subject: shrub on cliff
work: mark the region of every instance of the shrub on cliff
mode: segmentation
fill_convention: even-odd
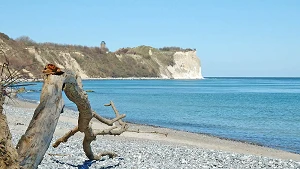
[[[27,36],[21,36],[17,38],[14,40],[20,43],[21,43],[26,46],[33,46],[37,44],[36,42]]]
[[[10,39],[8,35],[5,34],[0,32],[0,36],[1,40],[2,38],[6,40],[9,40]]]
[[[164,51],[173,51],[177,52],[180,51],[185,52],[190,51],[194,51],[197,49],[186,48],[186,49],[178,47],[162,47],[164,48],[159,48],[159,50]]]

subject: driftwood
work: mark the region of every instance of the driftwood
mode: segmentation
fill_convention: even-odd
[[[138,130],[136,131],[128,130],[128,124],[122,121],[125,116],[124,114],[120,115],[113,102],[111,102],[104,106],[111,106],[116,116],[114,119],[107,119],[102,117],[92,110],[87,95],[82,88],[81,78],[71,71],[61,72],[63,71],[56,72],[59,70],[48,65],[44,68],[46,73],[40,99],[40,103],[36,109],[29,125],[25,133],[19,141],[16,148],[14,148],[11,139],[11,135],[5,114],[3,111],[4,97],[8,96],[5,89],[16,82],[20,75],[15,71],[11,72],[8,68],[9,62],[7,61],[0,70],[0,79],[1,83],[0,88],[0,169],[37,168],[44,156],[50,144],[60,115],[63,111],[64,105],[62,97],[62,91],[64,91],[67,97],[76,104],[79,111],[78,125],[59,139],[53,144],[53,147],[57,147],[63,142],[67,142],[68,139],[76,133],[80,132],[84,133],[83,148],[86,155],[90,160],[97,160],[106,154],[110,157],[114,157],[117,155],[113,152],[102,151],[98,154],[94,154],[90,145],[93,140],[95,140],[97,135],[121,135],[124,131],[137,132],[143,132]],[[94,118],[110,127],[106,129],[93,129],[90,124],[92,118]],[[7,68],[6,76],[2,77],[5,68]],[[148,133],[159,133],[157,132],[145,132]],[[3,52],[7,60],[5,52]]]
[[[14,83],[18,79],[19,75],[17,71],[10,71],[9,66],[8,58],[5,51],[1,48],[0,53],[4,55],[6,62],[5,62],[1,65],[0,66],[0,168],[3,169],[18,169],[19,167],[18,156],[17,152],[12,143],[12,138],[7,121],[6,115],[5,114],[3,110],[3,106],[5,99],[8,95],[8,92],[6,91],[7,87]]]
[[[55,142],[52,146],[57,147],[61,142],[65,142],[78,131],[84,133],[83,148],[86,155],[90,160],[97,160],[105,155],[109,155],[109,157],[115,157],[116,153],[103,151],[98,154],[94,154],[90,145],[93,140],[95,140],[97,135],[118,135],[122,133],[127,129],[127,125],[121,119],[125,117],[125,115],[120,115],[111,101],[110,105],[115,109],[116,118],[110,120],[102,117],[95,113],[91,108],[87,95],[82,88],[81,78],[70,71],[66,71],[64,74],[59,76],[55,75],[48,75],[45,80],[41,94],[40,103],[36,110],[27,130],[20,140],[17,146],[17,150],[19,155],[20,166],[24,168],[36,168],[42,160],[45,153],[49,146],[53,136],[60,114],[63,110],[62,89],[68,98],[76,104],[79,111],[78,126],[77,126]],[[93,117],[104,123],[112,127],[108,129],[100,130],[91,129],[90,122]],[[120,123],[120,126],[111,126],[116,122]]]
[[[7,122],[6,116],[3,112],[4,97],[1,97],[0,100],[0,168],[3,169],[7,168],[12,169],[18,169],[19,167],[18,159],[18,155],[16,150],[13,145],[11,139],[12,137],[8,127]],[[3,90],[0,87],[1,91]]]
[[[35,168],[39,165],[42,160],[44,155],[48,148],[52,139],[61,111],[62,113],[63,107],[62,90],[64,79],[63,77],[55,76],[49,76],[45,79],[40,98],[40,103],[36,109],[34,113],[33,117],[24,135],[22,136],[17,145],[17,149],[19,156],[20,165],[24,168]]]

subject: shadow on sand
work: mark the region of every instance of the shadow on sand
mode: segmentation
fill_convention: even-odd
[[[89,160],[85,160],[82,165],[76,165],[69,163],[63,162],[59,160],[55,159],[51,159],[57,163],[61,164],[65,164],[75,168],[82,169],[89,169],[91,165],[97,161],[97,160]],[[111,169],[116,167],[120,165],[120,161],[125,159],[121,158],[118,158],[119,162],[119,163],[113,165],[109,165],[104,167],[98,168],[101,169]],[[104,161],[107,159],[100,159],[102,160],[98,160],[99,161]]]

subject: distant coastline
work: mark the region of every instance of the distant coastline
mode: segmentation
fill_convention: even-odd
[[[106,77],[104,78],[80,78],[83,80],[201,80],[205,79],[205,77],[201,78],[193,78],[195,79],[184,78],[176,79],[172,78],[168,78],[152,77],[114,77],[116,78],[110,77]],[[25,82],[42,82],[45,80],[41,79],[23,79],[20,81]]]

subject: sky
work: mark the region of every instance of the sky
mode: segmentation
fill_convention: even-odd
[[[49,1],[33,0],[0,0],[0,31],[15,39],[21,36],[28,36],[36,42],[51,42],[63,44],[72,44],[90,46],[99,46],[103,40],[111,52],[123,47],[134,47],[142,45],[147,45],[157,48],[169,46],[197,49],[197,55],[201,61],[202,73],[204,77],[275,77],[300,77],[300,0],[294,0],[104,0],[53,0]]]

